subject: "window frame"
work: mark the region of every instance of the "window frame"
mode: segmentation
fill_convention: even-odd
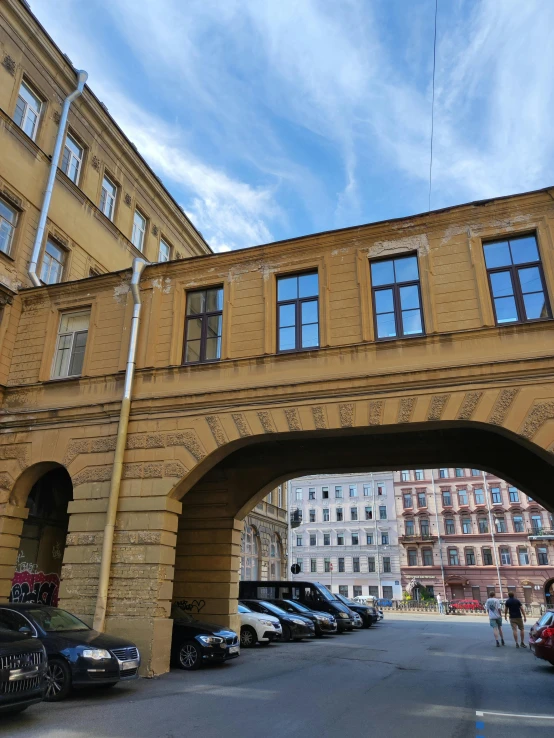
[[[86,354],[89,343],[88,339],[90,331],[92,312],[92,306],[84,306],[77,309],[60,311],[58,318],[58,327],[56,335],[56,342],[52,362],[50,374],[50,379],[58,380],[69,379],[83,376],[83,370],[85,367]],[[60,348],[60,341],[63,337],[71,335],[71,344],[69,348],[69,352],[68,373],[74,356],[75,341],[76,335],[86,333],[86,338],[83,353],[83,359],[80,372],[72,374],[56,374],[55,371],[58,355]],[[87,330],[71,331],[61,331],[61,325],[64,318],[68,316],[78,315],[81,314],[87,314],[89,319]]]
[[[321,326],[320,303],[320,281],[319,268],[309,269],[298,272],[285,273],[276,275],[275,291],[276,299],[276,354],[284,354],[297,353],[307,351],[318,350],[321,346]],[[313,296],[283,300],[279,300],[279,280],[316,274],[318,287],[317,295]],[[317,321],[318,341],[317,346],[302,347],[302,303],[317,301]],[[280,349],[280,307],[285,305],[294,305],[295,309],[295,347],[291,349]]]
[[[376,259],[371,259],[369,263],[371,286],[371,293],[375,341],[390,341],[408,338],[416,338],[426,336],[425,322],[421,286],[421,278],[419,266],[418,252],[412,252],[401,255],[394,255]],[[418,279],[404,282],[396,282],[375,287],[373,283],[372,269],[371,268],[373,264],[389,261],[395,261],[415,257],[418,274]],[[418,292],[420,319],[421,317],[421,332],[416,334],[404,334],[403,330],[402,313],[400,298],[400,291],[401,287],[409,287],[411,286],[417,286]],[[391,336],[379,337],[378,333],[377,310],[375,295],[377,291],[392,290],[393,296],[393,312],[395,324],[396,336]]]
[[[137,206],[135,206],[133,214],[132,227],[131,239],[130,240],[133,245],[141,254],[145,253],[146,238],[148,230],[148,218],[141,209]],[[142,233],[141,245],[139,247],[135,242],[135,229],[136,225],[135,220],[137,214],[144,222],[144,230],[140,231],[137,227],[137,231]]]
[[[7,242],[7,251],[1,248],[0,249],[0,253],[12,259],[14,258],[12,255],[15,239],[16,230],[20,219],[21,211],[17,208],[5,197],[0,195],[0,201],[4,207],[6,207],[8,211],[13,211],[14,217],[14,222],[10,223],[0,212],[0,228],[4,222],[6,224],[9,230],[9,234]]]
[[[63,148],[61,154],[61,160],[59,167],[64,174],[78,187],[82,173],[85,157],[85,147],[77,136],[68,129],[65,135]],[[78,160],[75,179],[70,176],[69,172],[71,168],[71,164],[72,158],[76,158],[72,150],[67,147],[67,140],[70,139],[79,150],[80,148],[81,156]],[[66,149],[68,150],[69,154],[68,166],[67,171],[63,167]]]
[[[223,338],[223,314],[225,301],[224,284],[205,286],[199,289],[187,290],[185,298],[185,313],[182,362],[182,366],[191,366],[217,363],[222,360]],[[201,313],[194,313],[188,314],[188,302],[191,295],[203,292],[207,294],[211,290],[221,290],[221,309],[213,311],[205,311]],[[208,336],[207,335],[209,318],[221,316],[221,329],[219,357],[215,358],[205,359]],[[201,319],[202,323],[201,327],[199,359],[195,361],[186,361],[188,339],[187,338],[188,323],[190,319],[194,320]],[[207,306],[207,300],[205,296],[203,305]]]
[[[162,236],[159,241],[158,248],[158,263],[169,263],[172,259],[173,248],[171,244]],[[168,258],[163,260],[160,258],[161,254],[162,244],[168,249]]]
[[[42,116],[45,106],[45,100],[43,95],[38,92],[34,84],[24,75],[20,82],[15,105],[14,113],[12,119],[17,126],[35,143],[42,120]],[[37,98],[40,104],[38,111],[36,111],[37,117],[32,133],[33,134],[28,134],[24,126],[27,116],[27,112],[29,105],[25,99],[21,98],[25,106],[24,112],[22,117],[21,124],[17,123],[15,117],[17,110],[17,105],[21,95],[21,89],[24,85],[33,97]]]
[[[50,285],[59,284],[64,281],[64,277],[68,264],[69,250],[52,236],[48,234],[41,254],[39,278],[43,285]],[[61,251],[64,259],[61,263],[50,254],[47,255],[52,259],[61,264],[60,279],[54,282],[46,282],[43,278],[43,273],[45,258],[47,254],[47,250],[49,243],[55,248]]]
[[[119,191],[119,187],[114,179],[104,171],[102,178],[99,203],[98,207],[100,211],[110,222],[114,222]],[[113,186],[115,193],[113,196],[113,202],[111,212],[109,215],[106,211],[105,206],[110,200],[112,196],[104,186],[104,182],[105,180]],[[105,190],[106,194],[106,198],[104,202],[104,208],[102,205],[102,194]]]

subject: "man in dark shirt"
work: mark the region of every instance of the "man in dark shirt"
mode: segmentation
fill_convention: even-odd
[[[524,609],[521,602],[515,597],[513,592],[508,592],[508,598],[505,603],[505,620],[509,618],[516,646],[516,649],[520,647],[525,648],[524,638],[525,634],[524,629],[524,621],[526,621],[526,617]],[[519,628],[520,634],[520,642],[518,645],[518,637],[517,632]]]

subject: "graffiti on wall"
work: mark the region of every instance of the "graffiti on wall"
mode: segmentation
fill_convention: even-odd
[[[16,603],[37,603],[56,606],[58,602],[59,594],[60,576],[55,573],[46,574],[38,569],[37,565],[25,562],[22,552],[19,552],[16,570],[12,582],[9,601]]]
[[[199,613],[205,606],[205,601],[201,600],[193,599],[192,601],[184,600],[178,601],[174,603],[173,607],[181,610],[185,612],[194,612]]]

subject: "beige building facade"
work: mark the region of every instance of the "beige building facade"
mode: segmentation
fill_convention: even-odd
[[[287,579],[288,545],[287,497],[283,485],[279,485],[257,504],[245,518],[241,539],[240,580],[266,580]]]

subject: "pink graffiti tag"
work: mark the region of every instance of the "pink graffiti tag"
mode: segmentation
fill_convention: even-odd
[[[55,573],[45,574],[41,572],[32,573],[27,571],[16,572],[13,578],[9,601],[16,603],[38,603],[46,605],[58,605],[60,577]]]

